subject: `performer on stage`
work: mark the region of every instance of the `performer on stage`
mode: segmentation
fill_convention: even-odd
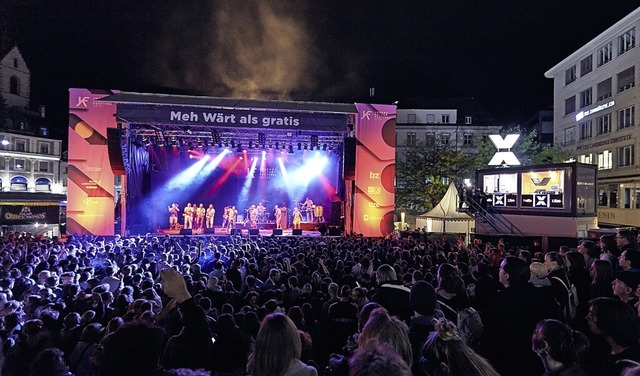
[[[202,203],[197,207],[196,212],[196,221],[195,228],[200,230],[203,229],[204,225],[204,221],[206,213],[206,209],[204,207]]]
[[[231,206],[230,210],[229,208],[228,219],[228,229],[230,230],[233,228],[235,228],[236,224],[237,211],[235,206]]]
[[[225,206],[224,208],[223,215],[222,228],[227,228],[228,224],[229,212],[231,208],[230,206]]]
[[[306,221],[309,222],[313,222],[314,220],[314,204],[312,200],[311,200],[308,196],[304,202],[305,208],[306,206],[307,216]]]
[[[316,205],[314,211],[316,222],[320,223],[325,221],[324,218],[324,209],[322,205]]]
[[[170,215],[169,219],[170,229],[173,230],[177,229],[178,225],[178,220],[179,208],[177,204],[176,203],[172,203],[168,208]]]
[[[248,210],[249,222],[249,227],[252,228],[256,228],[257,226],[258,210],[256,206],[252,204]]]
[[[279,205],[275,205],[274,210],[276,226],[277,229],[281,229],[282,228],[281,225],[282,214],[281,209],[277,206]]]
[[[283,204],[284,205],[280,206],[281,216],[281,228],[283,229],[287,229],[288,227],[288,211],[289,209]]]
[[[212,204],[210,204],[206,210],[205,216],[206,218],[206,228],[213,228],[214,218],[215,214],[215,210]]]
[[[258,217],[258,221],[261,223],[265,223],[267,219],[266,212],[266,207],[264,206],[262,201],[260,201],[257,207],[256,206]]]
[[[301,225],[302,215],[300,211],[296,206],[293,211],[293,219],[292,221],[294,230],[295,229],[300,229],[301,227]]]
[[[187,203],[183,211],[184,221],[184,229],[192,229],[193,221],[194,210],[191,205],[191,203]]]

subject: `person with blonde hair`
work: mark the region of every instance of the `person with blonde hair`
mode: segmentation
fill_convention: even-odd
[[[388,312],[383,308],[378,308],[373,310],[358,339],[359,344],[359,348],[364,348],[374,341],[388,345],[405,361],[410,369],[413,362],[413,353],[408,335],[408,328],[406,324],[395,317],[390,316]]]
[[[392,266],[388,264],[383,264],[377,268],[376,274],[379,287],[377,291],[373,296],[371,301],[378,303],[388,311],[390,315],[396,316],[409,325],[413,311],[410,305],[410,289],[402,284],[397,278],[397,274]]]
[[[476,353],[467,345],[464,342],[453,323],[445,319],[439,319],[435,325],[435,331],[431,332],[424,344],[420,361],[421,368],[430,376],[500,376],[488,361]]]
[[[302,347],[298,331],[292,320],[282,313],[273,313],[266,316],[262,322],[255,343],[255,351],[250,355],[247,368],[248,373],[252,376],[317,376],[317,370],[313,367],[307,365],[300,360]]]

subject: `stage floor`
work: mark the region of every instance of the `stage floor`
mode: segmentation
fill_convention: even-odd
[[[238,227],[230,230],[225,228],[215,227],[214,229],[194,230],[183,230],[161,229],[157,230],[159,235],[202,235],[225,236],[233,235],[246,236],[321,236],[320,232],[316,230],[308,230],[302,229],[299,234],[293,234],[293,229],[282,229],[282,233],[278,233],[277,229],[269,228],[263,228],[251,229]]]

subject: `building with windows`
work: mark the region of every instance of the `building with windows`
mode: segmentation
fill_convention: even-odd
[[[8,229],[53,235],[59,234],[66,203],[67,164],[62,151],[63,145],[61,140],[51,138],[44,121],[44,108],[34,111],[30,105],[30,72],[17,47],[13,47],[6,51],[0,53],[0,92],[3,103],[0,107],[0,211],[2,230]]]
[[[553,110],[540,110],[523,124],[523,128],[528,132],[536,131],[536,140],[540,145],[542,147],[553,146]]]
[[[640,50],[637,46],[636,36],[640,28],[640,7],[580,48],[545,73],[545,77],[554,79],[554,144],[573,154],[578,162],[597,165],[598,169],[597,190],[599,199],[598,212],[599,224],[607,226],[640,226],[640,163],[635,149],[640,140],[640,130],[636,125],[638,121],[637,109],[640,104],[640,89],[636,87],[640,58]]]
[[[407,146],[416,144],[417,140],[421,140],[426,145],[432,144],[436,142],[447,145],[451,145],[452,149],[472,156],[477,150],[478,143],[488,139],[489,135],[499,133],[501,127],[487,110],[472,98],[433,99],[409,99],[398,103],[396,123],[396,158],[402,158]]]

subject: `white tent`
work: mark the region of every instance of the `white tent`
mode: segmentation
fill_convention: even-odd
[[[416,218],[416,227],[421,228],[430,233],[446,233],[465,234],[465,240],[468,242],[471,228],[475,227],[475,222],[474,218],[465,212],[458,212],[458,192],[454,184],[451,183],[446,193],[439,203],[430,211],[421,215]]]

